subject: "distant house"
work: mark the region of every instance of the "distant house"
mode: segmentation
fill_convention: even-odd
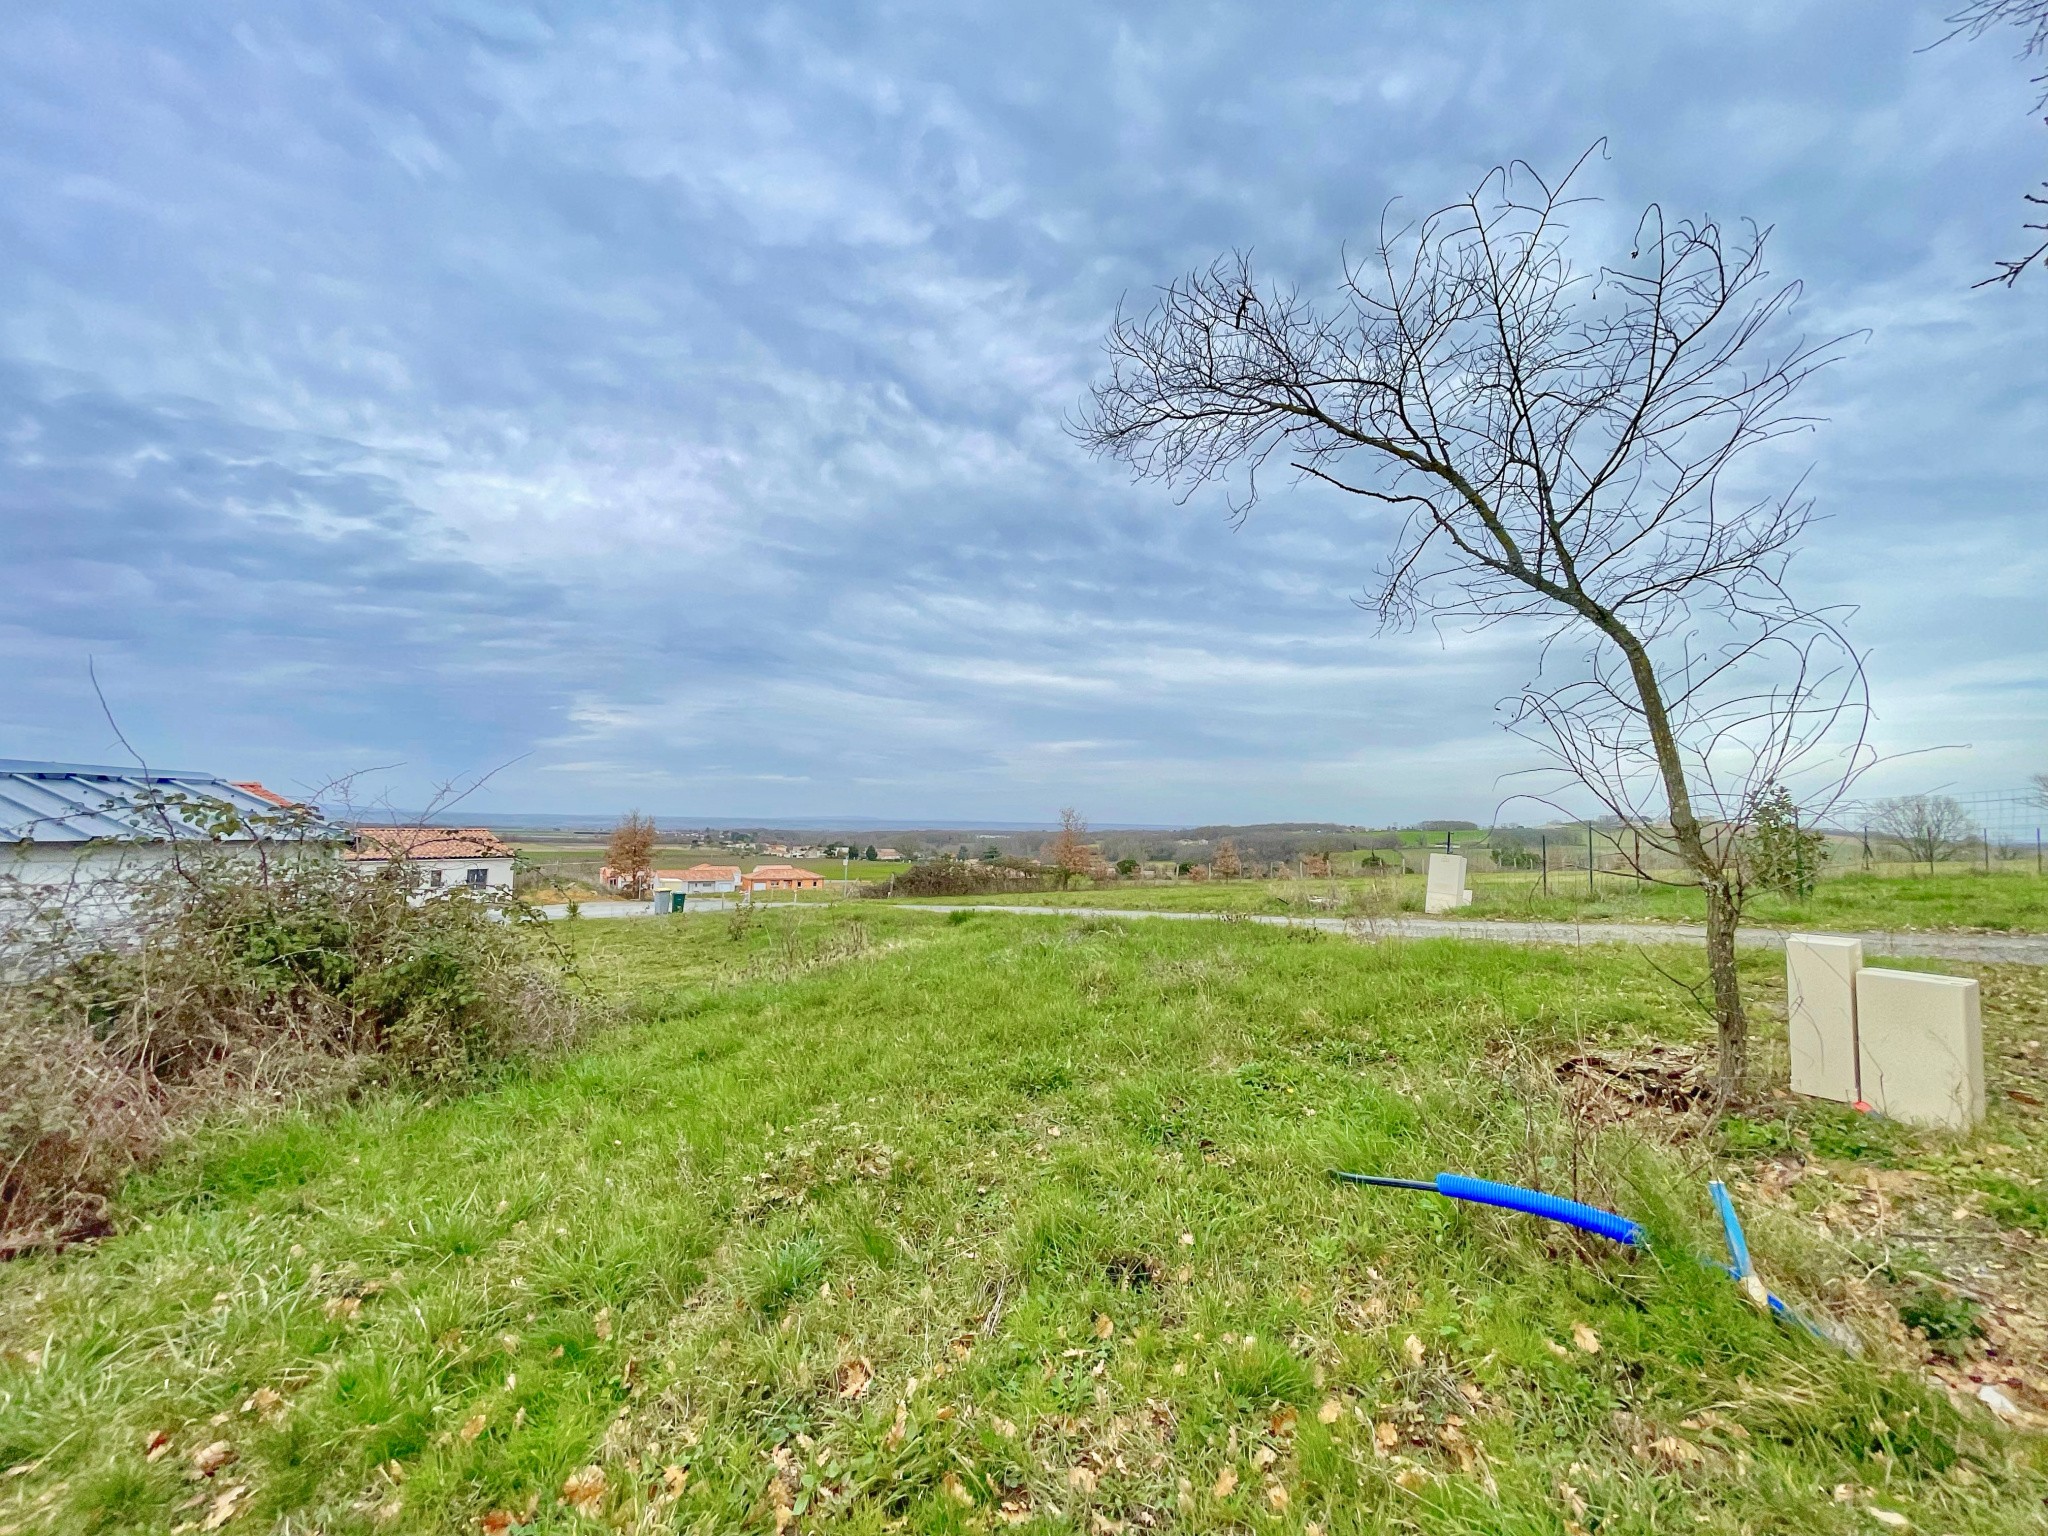
[[[120,879],[164,866],[186,849],[253,850],[263,842],[340,842],[346,833],[320,819],[318,813],[249,781],[227,781],[209,773],[0,758],[0,877],[32,889],[94,893],[88,902],[109,917],[121,911],[122,899],[111,887]]]
[[[655,889],[680,890],[687,895],[728,893],[740,889],[742,873],[738,866],[730,866],[701,863],[683,870],[657,870],[653,872]]]
[[[875,853],[875,858],[879,861],[901,861],[903,856],[899,851],[893,848],[878,848]]]
[[[513,887],[514,851],[487,829],[396,826],[366,826],[353,829],[352,844],[343,857],[355,864],[371,869],[402,860],[412,869],[425,889],[455,888],[510,891]]]
[[[795,866],[764,864],[741,877],[741,887],[744,891],[817,889],[822,887],[824,877],[811,870]]]

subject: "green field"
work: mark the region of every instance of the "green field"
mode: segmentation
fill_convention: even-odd
[[[1867,930],[1952,929],[2035,933],[2048,931],[2048,883],[2029,870],[2017,873],[1958,870],[1933,876],[1843,874],[1826,879],[1802,902],[1764,894],[1751,899],[1747,922],[1766,927]],[[1335,916],[1422,913],[1424,876],[1387,874],[1373,879],[1114,882],[1044,893],[948,898],[956,902]],[[1600,871],[1589,894],[1586,872],[1551,873],[1547,896],[1539,874],[1512,872],[1471,874],[1473,905],[1445,915],[1470,920],[1501,918],[1565,921],[1703,922],[1704,901],[1696,889],[1637,882],[1629,877]]]
[[[0,1530],[362,1532],[660,1530],[1462,1532],[1871,1532],[1894,1515],[1929,1533],[2041,1531],[2048,1467],[2040,1442],[1945,1394],[1933,1373],[1989,1369],[2022,1404],[2042,1402],[2041,1302],[2022,1263],[2048,1219],[2035,1117],[2048,1006],[2036,971],[1984,973],[1993,1120],[1962,1146],[1771,1097],[1725,1125],[1568,1109],[1550,1065],[1585,1046],[1699,1039],[1701,1020],[1641,954],[1347,940],[1259,927],[976,918],[843,905],[825,911],[572,926],[583,974],[624,1012],[577,1056],[447,1101],[377,1096],[345,1112],[217,1133],[130,1187],[102,1244],[0,1269]],[[1648,1218],[1672,1259],[1638,1256],[1422,1195],[1333,1187],[1330,1164],[1422,1177],[1446,1167],[1577,1190]],[[1765,1319],[1682,1251],[1716,1246],[1703,1180],[1730,1176],[1771,1284],[1866,1339],[1860,1360]],[[1751,956],[1746,980],[1768,1017],[1779,968]],[[1971,1274],[1980,1304],[1933,1281],[1948,1265]],[[1782,1045],[1763,1042],[1760,1073],[1782,1072]]]

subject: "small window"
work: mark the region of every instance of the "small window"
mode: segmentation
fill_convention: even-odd
[[[426,871],[426,883],[429,887],[438,888],[443,885],[444,871],[438,867],[433,867]]]
[[[474,867],[466,871],[466,883],[473,887],[482,887],[488,885],[489,872],[488,868],[480,867]]]

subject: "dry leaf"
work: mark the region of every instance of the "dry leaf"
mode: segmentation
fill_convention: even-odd
[[[874,1373],[871,1364],[864,1356],[844,1361],[838,1368],[835,1374],[838,1395],[843,1399],[858,1400],[866,1394],[872,1382]]]
[[[1092,1494],[1097,1486],[1097,1477],[1093,1471],[1083,1466],[1074,1466],[1068,1473],[1069,1486],[1084,1494]]]
[[[1266,1495],[1270,1507],[1276,1512],[1284,1512],[1289,1505],[1290,1495],[1284,1486],[1276,1483],[1268,1487]]]
[[[1702,1460],[1702,1453],[1688,1442],[1673,1436],[1658,1437],[1652,1442],[1650,1450],[1660,1459],[1673,1466],[1694,1465]]]
[[[1214,1496],[1220,1499],[1230,1497],[1236,1490],[1239,1480],[1238,1474],[1235,1468],[1226,1466],[1219,1474],[1213,1489]]]
[[[241,1502],[247,1490],[246,1485],[238,1484],[228,1488],[215,1498],[201,1524],[202,1531],[215,1531],[222,1527],[238,1513]]]
[[[1376,1445],[1383,1451],[1391,1451],[1400,1441],[1400,1432],[1394,1424],[1388,1421],[1380,1421],[1375,1426],[1374,1435]]]
[[[603,1342],[612,1338],[612,1318],[611,1309],[607,1306],[596,1313],[593,1320],[593,1328],[596,1338]]]
[[[1410,1334],[1405,1339],[1402,1347],[1404,1356],[1411,1367],[1419,1367],[1425,1362],[1425,1349],[1417,1336]]]
[[[1278,1459],[1278,1453],[1270,1446],[1260,1445],[1253,1453],[1251,1459],[1254,1469],[1258,1471],[1263,1471],[1272,1466]]]
[[[1546,1348],[1554,1355],[1560,1358],[1570,1358],[1570,1352],[1567,1348],[1553,1340],[1545,1337],[1544,1342]]]
[[[486,1412],[480,1411],[464,1422],[459,1431],[460,1439],[466,1443],[474,1442],[486,1428],[488,1417]]]
[[[1097,1314],[1094,1319],[1094,1331],[1097,1338],[1106,1340],[1112,1336],[1115,1330],[1115,1325],[1113,1320],[1105,1314]]]
[[[948,1496],[965,1507],[973,1507],[975,1500],[972,1493],[964,1484],[957,1473],[949,1471],[941,1478],[941,1487]]]
[[[1571,1332],[1574,1345],[1582,1352],[1591,1355],[1598,1355],[1601,1351],[1601,1341],[1596,1331],[1584,1322],[1573,1323]]]
[[[672,1464],[664,1467],[663,1472],[664,1493],[661,1497],[661,1502],[673,1502],[681,1497],[690,1475],[687,1469]]]
[[[329,1319],[354,1320],[361,1310],[361,1299],[355,1296],[337,1296],[331,1298],[325,1303],[324,1312]]]
[[[1419,1467],[1411,1465],[1403,1468],[1396,1474],[1394,1480],[1396,1485],[1407,1491],[1413,1492],[1425,1486],[1428,1480],[1426,1473]]]
[[[1770,1307],[1769,1293],[1758,1276],[1751,1274],[1743,1277],[1739,1283],[1739,1287],[1744,1297],[1759,1312],[1769,1313]]]
[[[588,1465],[571,1475],[562,1486],[562,1499],[579,1514],[595,1518],[600,1512],[606,1487],[605,1474],[599,1466]]]
[[[1325,1400],[1318,1410],[1318,1421],[1324,1425],[1334,1424],[1341,1418],[1343,1411],[1342,1402],[1337,1398],[1333,1397]]]
[[[219,1440],[194,1451],[192,1458],[192,1466],[197,1475],[210,1477],[222,1468],[234,1462],[238,1455],[231,1443],[225,1440]]]
[[[145,1460],[153,1463],[166,1453],[170,1447],[172,1438],[169,1432],[159,1430],[151,1433],[146,1441]]]
[[[1866,1511],[1871,1517],[1887,1527],[1898,1529],[1910,1529],[1910,1523],[1907,1517],[1898,1512],[1873,1506],[1869,1506]]]
[[[1559,1497],[1574,1520],[1583,1521],[1588,1512],[1588,1505],[1582,1494],[1569,1482],[1560,1482],[1557,1489]]]
[[[284,1401],[281,1394],[268,1386],[257,1389],[242,1405],[242,1411],[268,1416],[281,1408]]]
[[[483,1536],[504,1536],[517,1521],[511,1511],[499,1508],[488,1511],[480,1517],[479,1526]]]
[[[1269,1416],[1269,1432],[1277,1438],[1286,1438],[1294,1433],[1298,1420],[1297,1411],[1291,1406],[1283,1406]]]

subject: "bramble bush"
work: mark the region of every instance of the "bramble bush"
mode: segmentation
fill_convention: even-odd
[[[61,892],[16,886],[6,893],[0,931],[0,1257],[107,1231],[109,1199],[123,1178],[179,1132],[208,1119],[258,1116],[288,1105],[344,1098],[375,1082],[457,1086],[512,1058],[558,1049],[579,1031],[589,1011],[537,909],[504,894],[459,889],[425,896],[406,864],[353,868],[324,847],[276,844],[252,854],[207,845],[164,866]]]

